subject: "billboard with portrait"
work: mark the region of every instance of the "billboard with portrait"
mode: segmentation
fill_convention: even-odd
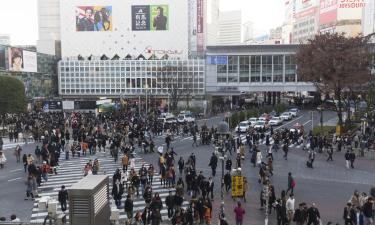
[[[19,72],[23,71],[24,66],[23,59],[23,53],[22,49],[10,47],[8,49],[8,59],[9,65],[8,69],[11,71],[14,71]]]
[[[133,5],[132,8],[132,31],[153,31],[168,30],[169,18],[169,9],[168,5]]]
[[[168,5],[151,5],[150,8],[150,20],[151,26],[150,30],[168,30],[169,16],[169,9]]]
[[[37,72],[37,56],[36,52],[33,52],[20,49],[19,48],[9,47],[8,50],[8,70],[18,72]]]
[[[5,46],[0,46],[0,69],[4,70],[6,69],[5,62]]]
[[[113,0],[100,3],[96,0],[75,0],[73,1],[60,1],[61,30],[61,53],[63,58],[68,57],[76,57],[80,55],[84,57],[105,55],[111,58],[116,55],[124,59],[127,55],[136,56],[142,55],[149,59],[154,53],[157,58],[163,57],[167,51],[169,57],[184,59],[188,57],[188,34],[188,0],[138,1]],[[97,26],[95,25],[98,21],[103,23]],[[198,14],[196,8],[194,14]],[[195,15],[196,20],[199,15]]]
[[[76,31],[97,31],[99,32],[112,31],[112,6],[79,6],[77,7],[76,8]]]

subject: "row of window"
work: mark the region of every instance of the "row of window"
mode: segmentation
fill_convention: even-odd
[[[295,82],[295,70],[296,66],[294,60],[294,58],[290,55],[257,55],[253,56],[228,56],[228,63],[223,65],[217,65],[217,81],[218,83],[255,82],[284,82],[284,73],[285,75],[285,82]]]
[[[115,60],[93,61],[60,61],[60,66],[77,66],[75,67],[84,66],[127,66],[125,67],[138,65],[141,66],[158,66],[179,65],[191,66],[198,65],[204,65],[204,61],[202,60],[196,60],[192,59],[192,60],[187,61],[175,60],[177,61],[171,60]]]
[[[126,93],[127,94],[141,95],[145,95],[146,93],[144,89],[127,89],[123,88],[101,89],[100,88],[94,89],[82,89],[84,88],[78,89],[69,89],[61,88],[61,94],[112,94],[117,94],[117,95]],[[166,89],[155,89],[151,91],[146,92],[149,94],[152,95],[168,95],[168,90]],[[202,88],[198,89],[192,89],[192,94],[204,94],[204,90],[205,89]]]
[[[60,67],[60,73],[72,71],[77,72],[85,72],[83,71],[89,72],[112,71],[116,72],[123,71],[137,71],[158,72],[169,72],[186,71],[190,71],[195,72],[204,71],[204,67],[202,66],[191,66],[187,67],[183,66],[179,67],[170,67],[172,66],[165,67],[167,66],[161,67],[111,67],[62,67],[64,66]]]

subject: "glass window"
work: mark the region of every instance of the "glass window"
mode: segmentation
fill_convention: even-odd
[[[227,65],[217,65],[217,82],[220,83],[227,83]]]
[[[283,55],[274,55],[273,58],[273,82],[283,82]]]
[[[286,55],[285,58],[285,82],[295,82],[296,74],[296,67],[294,57],[291,55]]]
[[[238,56],[228,56],[228,82],[238,82]]]
[[[240,82],[249,82],[250,70],[250,57],[248,56],[239,56],[240,68]]]
[[[272,55],[266,55],[262,56],[262,82],[271,82],[272,80]]]
[[[261,60],[260,56],[251,56],[251,82],[260,82],[260,68]]]

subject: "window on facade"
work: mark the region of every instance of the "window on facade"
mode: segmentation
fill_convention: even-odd
[[[228,82],[238,82],[238,56],[228,56]]]
[[[283,55],[274,55],[273,58],[273,82],[283,82]]]
[[[217,65],[217,82],[220,83],[227,83],[227,65]]]
[[[249,82],[250,72],[250,57],[248,56],[239,56],[240,72],[240,82]]]
[[[251,56],[251,82],[260,82],[260,72],[261,60],[260,56]]]
[[[271,82],[272,80],[272,55],[264,55],[266,56],[262,56],[262,82]]]
[[[286,55],[285,58],[285,82],[295,82],[296,74],[296,67],[295,62],[293,56],[289,55]]]

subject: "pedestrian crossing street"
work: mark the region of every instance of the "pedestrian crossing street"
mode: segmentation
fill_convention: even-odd
[[[42,184],[42,186],[38,188],[38,198],[35,199],[31,217],[31,223],[43,223],[44,219],[47,215],[49,211],[39,209],[38,205],[41,198],[47,196],[56,200],[58,199],[58,193],[62,185],[65,185],[67,189],[73,184],[83,178],[83,169],[85,164],[91,159],[99,158],[100,164],[100,169],[99,174],[107,174],[109,177],[109,184],[110,188],[109,193],[111,194],[112,186],[112,177],[116,169],[121,167],[120,162],[122,156],[119,156],[119,160],[116,164],[113,159],[109,154],[110,153],[97,152],[97,154],[92,156],[86,156],[65,161],[60,162],[60,167],[57,175],[49,176],[48,181]],[[153,193],[159,193],[163,203],[163,208],[161,211],[162,218],[164,221],[168,219],[167,213],[167,209],[165,205],[165,197],[168,196],[170,189],[175,193],[175,188],[167,188],[160,185],[160,176],[155,172],[152,185]],[[143,212],[146,205],[142,196],[142,192],[140,187],[140,195],[134,199],[134,214],[138,212]],[[127,193],[125,186],[121,205],[122,209],[119,210],[120,214],[120,220],[125,220],[127,217],[123,208]],[[149,164],[145,162],[142,158],[135,156],[135,172],[139,170],[144,163],[147,168]],[[116,207],[111,195],[110,195],[110,207]],[[62,213],[60,204],[57,205],[57,215]],[[67,221],[69,218],[69,202],[65,213],[67,214]],[[184,200],[183,207],[187,207],[188,202]]]
[[[175,135],[173,140],[172,143],[174,143],[187,140],[192,141],[193,141],[193,137],[191,136],[187,136]],[[300,149],[298,148],[303,148],[303,144],[291,143],[289,146],[289,148],[295,148]],[[242,143],[246,143],[246,135],[244,134],[240,134],[241,141]],[[264,140],[259,140],[259,145],[265,145],[266,143],[266,138],[262,139]],[[166,135],[167,134],[164,134],[160,136],[155,136],[155,138],[160,138],[163,140],[165,139]],[[274,141],[272,137],[269,138],[270,142],[270,146],[274,144]],[[200,136],[197,136],[197,142],[199,143],[200,138],[201,140]],[[307,150],[310,146],[310,143],[307,143],[306,146]],[[236,133],[232,135],[236,138],[238,137],[238,134]],[[264,135],[269,135],[270,133],[268,132]]]

